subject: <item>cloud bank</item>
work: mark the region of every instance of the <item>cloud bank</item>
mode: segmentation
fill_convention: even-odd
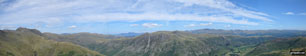
[[[0,24],[29,24],[42,23],[51,24],[65,22],[73,22],[77,23],[84,22],[101,22],[122,21],[126,21],[130,22],[147,20],[168,21],[177,21],[175,20],[184,21],[199,21],[216,22],[227,23],[238,24],[253,25],[257,25],[260,23],[239,19],[242,17],[256,20],[265,21],[273,21],[273,20],[266,18],[270,16],[264,13],[245,9],[236,5],[231,2],[227,0],[47,0],[49,1],[41,0],[18,0],[14,1],[8,0],[2,0],[0,4],[1,5],[0,10],[1,14],[0,15]],[[146,24],[152,26],[155,24]]]

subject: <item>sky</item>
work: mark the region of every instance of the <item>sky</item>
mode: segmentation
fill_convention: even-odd
[[[306,30],[306,0],[0,0],[0,29],[15,29],[19,27],[23,27],[37,29],[43,32],[62,33],[69,33],[86,32],[108,34],[114,34],[132,32],[143,32],[166,31],[183,30],[210,29],[221,29],[230,30],[234,29],[251,30],[267,30],[271,29],[288,30]]]

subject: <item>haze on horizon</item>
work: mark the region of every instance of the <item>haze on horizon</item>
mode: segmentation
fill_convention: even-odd
[[[178,30],[191,30],[208,28],[211,29],[231,29],[254,30],[281,29],[298,30],[306,30],[306,5],[306,0],[254,0],[250,1],[242,0],[47,0],[0,0],[0,29],[15,29],[18,27],[34,28],[39,30],[43,32],[64,33],[89,32],[95,33],[112,34],[116,33],[137,32],[167,31]]]

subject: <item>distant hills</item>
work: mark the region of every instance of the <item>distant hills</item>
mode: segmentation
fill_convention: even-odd
[[[133,32],[130,32],[126,33],[114,34],[117,36],[121,36],[130,38],[138,36],[143,34],[145,33],[137,33]]]
[[[16,30],[0,30],[0,48],[7,48],[5,49],[0,49],[0,56],[10,55],[12,54],[16,56],[34,56],[32,55],[44,56],[48,55],[53,56],[67,55],[78,56],[76,55],[85,56],[92,56],[97,55],[104,56],[102,55],[111,56],[238,56],[236,55],[243,56],[286,56],[291,55],[288,53],[290,49],[297,50],[304,50],[306,47],[305,41],[306,31],[296,30],[229,30],[207,29],[203,29],[187,31],[159,31],[151,33],[127,33],[116,35],[109,35],[81,32],[83,33],[65,34],[43,33],[39,31],[34,29],[19,28]],[[18,46],[14,44],[18,43]],[[16,51],[18,50],[22,50],[24,51]],[[24,45],[25,47],[20,47]],[[19,49],[18,48],[23,48]]]
[[[186,32],[191,32],[197,34],[208,34],[223,35],[232,35],[247,36],[271,36],[280,38],[293,37],[306,36],[306,31],[304,30],[230,30],[214,29],[200,29],[196,30],[191,30]]]
[[[281,38],[292,37],[306,36],[306,30],[230,30],[214,29],[200,29],[196,30],[189,30],[184,32],[190,32],[194,34],[207,34],[222,35],[232,35],[247,36],[272,36]],[[116,36],[120,36],[127,37],[129,38],[138,36],[143,34],[145,33],[137,33],[133,32],[129,32],[127,33],[113,34]]]

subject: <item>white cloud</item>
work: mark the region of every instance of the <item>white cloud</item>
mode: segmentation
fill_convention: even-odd
[[[306,15],[306,13],[295,13],[291,12],[287,12],[282,14],[289,15]]]
[[[128,25],[134,27],[135,26],[139,26],[139,24],[132,24]]]
[[[200,26],[208,26],[214,24],[210,22],[211,23],[201,23]]]
[[[239,26],[243,28],[247,28],[249,26]]]
[[[72,25],[68,27],[70,29],[77,28],[77,26],[73,25]]]
[[[190,24],[188,25],[184,25],[184,27],[196,27],[198,25],[194,24]]]
[[[287,12],[283,14],[290,15],[294,15],[296,13],[291,12]]]
[[[220,11],[230,12],[228,13],[230,13],[238,16],[251,18],[256,19],[267,21],[273,21],[269,19],[264,16],[268,16],[270,15],[261,12],[257,12],[244,9],[240,7],[239,7],[227,0],[175,0],[175,1],[184,3],[186,6],[187,8],[187,6],[198,5],[206,6],[212,8],[220,9]]]
[[[45,25],[45,27],[53,27],[50,25]]]
[[[192,27],[205,26],[209,26],[213,24],[214,23],[201,23],[199,24],[194,24],[184,25],[184,27]]]
[[[230,28],[232,26],[230,25],[227,25],[223,27],[227,28]]]
[[[306,15],[306,13],[300,13],[300,15]]]
[[[254,25],[258,25],[258,23],[246,21],[247,20],[236,20],[231,17],[227,16],[203,16],[183,14],[167,14],[151,13],[135,14],[119,13],[112,13],[110,14],[94,15],[84,16],[80,16],[76,17],[76,20],[80,22],[90,22],[94,21],[99,22],[116,21],[133,21],[150,20],[164,20],[171,21],[178,20],[195,21],[202,21],[219,22],[228,23],[239,24]],[[117,16],[112,16],[115,15]],[[113,19],[108,19],[111,18]]]
[[[2,10],[4,13],[0,15],[0,24],[30,24],[40,22],[47,23],[49,24],[69,21],[70,22],[98,22],[121,21],[134,21],[149,20],[172,21],[176,20],[195,21],[200,21],[217,22],[237,24],[256,25],[259,24],[255,22],[251,22],[247,20],[241,20],[235,19],[241,17],[245,17],[258,20],[267,21],[273,21],[267,18],[270,15],[263,13],[249,10],[239,7],[227,0],[136,0],[138,1],[130,0],[47,0],[49,1],[41,0],[16,0],[16,2],[10,4],[12,5],[7,6]],[[199,5],[199,8],[188,8],[194,5]],[[188,14],[180,13],[183,12],[187,12],[192,11],[195,13]],[[199,14],[214,14],[212,15],[197,15]],[[207,13],[207,11],[210,12],[211,13]]]
[[[148,28],[152,28],[162,26],[162,24],[150,23],[143,23],[142,26]]]

